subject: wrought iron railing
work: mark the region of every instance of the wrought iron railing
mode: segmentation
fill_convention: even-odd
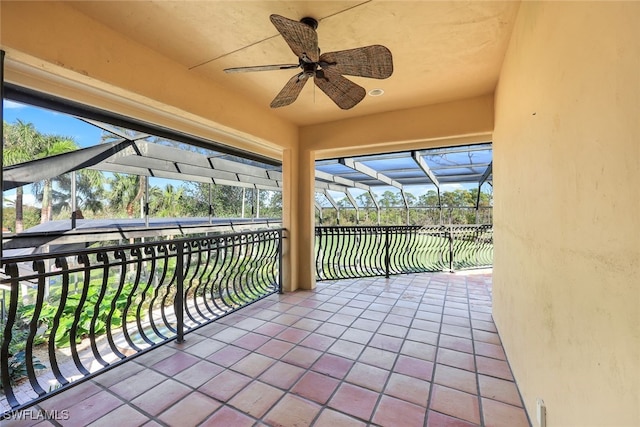
[[[181,341],[185,333],[206,324],[275,292],[281,292],[282,229],[267,230],[84,250],[73,253],[42,254],[3,259],[4,277],[0,282],[8,304],[1,329],[3,334],[0,341],[3,414],[26,407],[76,382],[174,339]]]
[[[493,230],[491,225],[470,225],[468,226],[340,226],[316,227],[316,276],[318,280],[365,277],[370,276],[389,276],[393,274],[420,272],[439,271],[491,266],[493,259]]]

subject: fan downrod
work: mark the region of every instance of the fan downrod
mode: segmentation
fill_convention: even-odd
[[[309,17],[304,17],[300,19],[300,23],[301,22],[309,26],[313,29],[316,30],[318,26],[318,22],[316,19]]]

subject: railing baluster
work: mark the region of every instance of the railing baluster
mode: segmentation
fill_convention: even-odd
[[[247,264],[249,268],[249,272],[247,284],[247,287],[250,293],[250,297],[252,298],[259,294],[266,284],[262,283],[261,273],[262,273],[258,265],[265,261],[267,258],[268,240],[262,238],[261,235],[251,235],[251,248],[249,252],[250,256],[248,258]]]
[[[58,329],[60,326],[60,320],[67,302],[68,292],[68,275],[63,277],[60,299],[57,311],[54,317],[52,326],[50,332],[50,336],[48,349],[49,353],[49,361],[54,375],[59,384],[64,385],[69,383],[60,370],[55,352],[56,337]],[[45,276],[44,263],[38,265],[38,272],[39,276],[43,277]],[[56,266],[61,268],[58,256],[56,259]]]
[[[238,242],[238,256],[236,259],[239,266],[235,269],[238,280],[234,280],[234,284],[237,283],[239,290],[235,290],[241,297],[241,306],[246,300],[250,300],[250,296],[247,292],[246,288],[250,278],[250,261],[246,260],[251,258],[246,256],[246,254],[251,251],[252,246],[249,244],[251,239],[252,235],[248,234],[249,235],[242,235]],[[243,297],[245,301],[242,301]]]
[[[45,289],[45,281],[46,279],[44,275],[45,269],[43,260],[38,260],[33,262],[33,270],[42,274],[38,279],[37,291],[35,305],[33,314],[29,324],[29,334],[25,346],[25,361],[27,369],[27,376],[34,391],[40,396],[44,395],[46,392],[40,385],[36,378],[34,363],[33,346],[35,337],[38,327],[40,316],[44,301]]]
[[[132,349],[137,352],[142,349],[136,345],[130,335],[127,326],[127,321],[126,321],[128,312],[139,286],[142,267],[142,255],[139,247],[131,249],[130,253],[133,260],[135,258],[134,264],[136,267],[135,276],[133,286],[127,296],[125,305],[121,312],[122,326],[123,333],[127,342]],[[143,333],[141,327],[138,327],[138,331],[141,337]]]
[[[197,325],[201,322],[198,322],[191,312],[188,296],[191,293],[193,278],[199,267],[198,263],[192,263],[192,257],[194,256],[194,252],[198,253],[198,241],[191,241],[189,242],[184,242],[183,246],[183,250],[185,250],[183,261],[183,273],[182,280],[184,292],[183,293],[184,303],[183,310],[184,312],[193,324]],[[194,306],[196,305],[194,296]],[[195,264],[195,268],[191,267]]]
[[[114,258],[120,260],[119,265],[119,280],[118,287],[115,293],[111,295],[111,299],[110,310],[107,316],[106,323],[107,327],[106,332],[108,341],[111,348],[115,355],[121,359],[127,357],[117,347],[114,340],[112,327],[114,314],[116,313],[118,299],[123,290],[126,277],[127,262],[126,261],[126,255],[122,249],[118,249],[114,251]]]
[[[217,250],[216,249],[215,277],[212,281],[212,293],[214,290],[218,293],[211,299],[215,302],[219,300],[224,306],[219,308],[223,313],[229,311],[229,309],[233,308],[233,301],[231,301],[231,305],[227,300],[225,291],[223,289],[223,285],[227,283],[226,281],[223,283],[220,279],[225,277],[227,265],[225,264],[227,256],[227,252],[226,237],[217,237],[215,239]]]
[[[224,260],[224,271],[223,276],[225,279],[225,288],[226,292],[225,294],[231,303],[229,306],[232,310],[236,308],[239,303],[237,297],[235,279],[237,272],[235,263],[236,259],[236,243],[234,238],[225,238],[225,247],[226,245]]]
[[[148,273],[146,284],[141,293],[141,299],[136,308],[136,325],[141,338],[149,345],[155,345],[154,341],[150,339],[143,327],[142,322],[142,311],[146,298],[147,294],[151,288],[152,283],[155,276],[155,252],[153,246],[148,246],[144,248],[144,263],[139,264],[140,269],[146,268],[147,256],[151,256],[151,266]],[[152,319],[150,319],[152,327],[154,326]]]
[[[368,276],[377,274],[376,273],[377,266],[374,261],[376,257],[374,257],[372,252],[376,245],[376,241],[377,235],[373,232],[371,227],[362,227],[362,232],[364,243],[362,246],[362,250],[361,259],[364,266],[364,272]]]
[[[159,258],[158,254],[162,254],[162,272],[154,287],[153,295],[148,308],[148,313],[150,324],[155,334],[163,340],[169,338],[159,330],[155,320],[154,311],[159,300],[160,291],[167,275],[168,265],[168,250],[166,244],[157,245],[157,250],[156,254],[153,254],[152,263],[152,274],[154,278],[158,276],[156,272],[156,268],[160,268],[156,262]],[[161,317],[164,321],[164,309],[161,301],[160,305]],[[168,326],[165,320],[165,327],[169,327]]]
[[[277,289],[279,294],[283,294],[283,230],[278,230],[277,256],[278,266],[278,280]]]
[[[172,251],[175,253],[176,262],[168,282],[164,288],[164,294],[161,301],[160,308],[161,316],[166,328],[172,332],[177,334],[177,329],[172,324],[167,315],[166,307],[173,305],[174,309],[174,315],[176,315],[175,310],[175,295],[172,296],[173,288],[178,280],[178,272],[183,270],[178,268],[178,263],[182,264],[183,261],[178,261],[177,248],[178,245],[174,242],[172,242],[165,247],[166,251],[166,258],[165,271],[169,274],[170,261],[173,257],[169,256]],[[173,303],[170,301],[173,296]],[[182,271],[180,275],[183,275]]]
[[[78,303],[78,304],[74,312],[74,318],[69,332],[69,339],[72,357],[77,369],[84,375],[89,375],[90,372],[84,367],[78,355],[77,344],[78,327],[81,313],[82,313],[88,290],[84,285]],[[63,282],[69,283],[69,268],[68,263],[65,257],[61,257],[56,260],[56,265],[62,269]]]
[[[95,338],[97,335],[96,327],[100,314],[100,306],[106,294],[106,291],[108,287],[109,269],[110,268],[108,256],[106,251],[101,251],[96,254],[96,258],[98,262],[102,262],[103,265],[102,280],[98,297],[94,305],[94,309],[92,318],[90,322],[89,336],[91,337],[90,344],[95,359],[104,367],[108,366],[108,362],[104,360],[97,347],[97,344]]]
[[[451,226],[450,225],[448,233],[449,241],[449,269],[450,271],[454,271],[454,234]]]
[[[201,294],[204,307],[205,307],[209,314],[215,314],[209,303],[209,299],[206,298],[207,292],[207,286],[213,270],[213,267],[211,263],[212,257],[211,241],[209,238],[205,238],[202,240],[202,244],[206,249],[206,259],[199,278],[199,283],[195,291],[197,294]],[[201,313],[204,318],[206,318],[206,315]]]
[[[180,242],[176,244],[176,275],[175,273],[176,281],[176,293],[174,301],[174,311],[176,318],[176,334],[177,332],[176,342],[180,343],[184,342],[184,266],[184,242]]]
[[[320,281],[324,276],[324,267],[325,261],[323,256],[324,254],[324,244],[322,230],[324,229],[320,227],[315,227],[315,248],[316,270],[316,277],[320,278]]]
[[[386,226],[384,230],[385,230],[385,243],[384,247],[385,259],[385,277],[388,278],[390,277],[390,227]]]
[[[17,408],[20,404],[16,398],[13,389],[9,372],[9,362],[10,356],[9,349],[11,341],[13,337],[13,329],[16,319],[19,294],[19,283],[18,279],[19,273],[17,263],[9,263],[5,265],[5,272],[10,278],[10,284],[11,286],[9,308],[5,325],[2,344],[0,351],[0,363],[2,374],[2,384],[4,393],[9,404],[13,408]]]
[[[199,245],[198,258],[199,276],[197,280],[197,284],[194,290],[194,300],[196,303],[196,309],[202,320],[207,318],[206,314],[202,312],[197,299],[199,295],[205,295],[204,289],[205,287],[205,283],[204,278],[208,268],[211,256],[211,250],[209,250],[209,239],[204,238],[200,241]],[[206,298],[202,298],[202,303],[207,311],[211,314],[211,309]],[[202,262],[203,256],[204,251],[204,262]],[[194,272],[194,279],[196,275]]]
[[[218,304],[218,301],[226,305],[225,301],[222,298],[222,291],[218,280],[220,272],[219,264],[220,265],[219,259],[221,253],[219,239],[211,239],[210,246],[216,248],[215,253],[214,260],[211,266],[211,271],[207,277],[207,281],[211,296],[210,300],[217,310],[223,313],[227,310]],[[212,277],[214,272],[216,273],[212,280]]]

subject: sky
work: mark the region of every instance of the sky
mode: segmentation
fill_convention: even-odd
[[[36,129],[40,132],[46,134],[56,134],[70,137],[74,140],[82,147],[86,147],[96,145],[100,142],[102,131],[98,128],[81,121],[74,117],[61,113],[34,107],[7,100],[4,100],[4,121],[13,124],[18,119],[28,123],[33,123]]]
[[[32,123],[40,133],[60,135],[70,137],[82,148],[99,145],[103,131],[97,127],[66,114],[27,105],[8,100],[4,100],[3,120],[12,125],[19,119],[26,123]],[[33,206],[40,207],[31,191],[31,186],[26,186],[24,193],[24,204]],[[164,188],[166,184],[179,185],[180,181],[152,177],[149,184]],[[4,192],[4,206],[15,200],[15,189]],[[106,177],[111,175],[105,172]]]
[[[84,147],[95,145],[99,143],[102,131],[96,127],[83,122],[76,118],[62,113],[52,111],[34,107],[8,100],[3,100],[4,109],[3,114],[4,121],[10,124],[14,124],[19,119],[26,123],[32,123],[39,132],[46,134],[53,134],[71,137],[79,146]],[[26,186],[24,193],[24,205],[39,206],[31,192],[30,186]],[[15,201],[15,189],[4,193],[4,205],[7,206],[7,200],[11,201]]]

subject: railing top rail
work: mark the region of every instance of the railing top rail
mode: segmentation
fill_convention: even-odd
[[[168,218],[166,223],[145,225],[139,223],[137,219],[130,223],[115,223],[104,225],[90,226],[92,221],[99,223],[103,220],[81,220],[87,223],[87,226],[71,228],[69,224],[68,228],[38,231],[31,231],[27,230],[19,234],[9,233],[4,233],[2,237],[4,241],[36,237],[44,237],[68,235],[72,234],[83,235],[103,234],[115,231],[122,232],[162,231],[177,228],[185,230],[196,230],[212,228],[220,228],[232,226],[273,225],[282,223],[281,219],[275,218],[215,218],[214,222],[209,223],[207,219],[191,218],[186,218],[191,222],[184,222],[185,220],[179,218],[175,219]],[[66,222],[58,220],[57,223]]]
[[[0,267],[10,263],[20,263],[62,257],[75,257],[83,255],[89,255],[107,251],[124,251],[140,249],[148,247],[158,246],[175,245],[181,243],[187,243],[200,241],[204,239],[231,239],[245,236],[279,232],[283,232],[285,229],[281,227],[274,228],[218,234],[207,236],[201,236],[178,238],[169,240],[155,241],[140,243],[131,243],[120,245],[113,245],[94,248],[33,254],[4,257],[0,259]]]
[[[398,229],[452,229],[475,228],[489,228],[493,227],[493,224],[443,224],[441,225],[347,225],[322,225],[314,227],[317,229],[385,229],[389,228]]]

